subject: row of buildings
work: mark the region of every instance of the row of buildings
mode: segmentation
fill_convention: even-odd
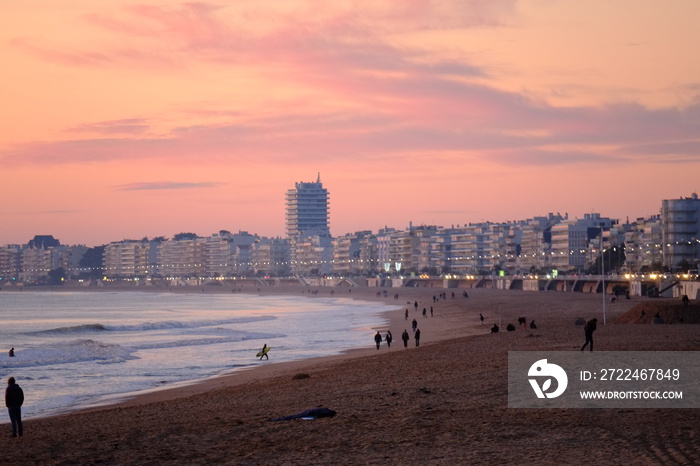
[[[7,245],[0,248],[0,279],[39,282],[63,272],[62,278],[84,277],[97,272],[108,279],[161,277],[178,278],[260,276],[361,276],[427,274],[432,275],[466,275],[547,273],[554,270],[564,273],[593,271],[599,273],[697,269],[700,250],[700,201],[695,193],[689,198],[662,201],[660,215],[623,222],[593,213],[577,218],[556,214],[509,222],[487,222],[446,227],[420,225],[400,229],[386,228],[377,232],[363,231],[331,237],[328,219],[328,193],[319,178],[314,183],[297,183],[286,194],[286,238],[266,238],[241,231],[234,233],[223,231],[203,237],[191,234],[179,235],[170,240],[164,238],[112,242],[100,248],[62,245],[51,236],[38,236],[25,245]],[[601,250],[605,251],[605,259],[600,263]],[[101,254],[96,265],[94,258],[96,252]]]

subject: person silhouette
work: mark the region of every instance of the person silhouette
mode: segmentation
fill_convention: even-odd
[[[581,349],[582,352],[590,342],[590,351],[593,351],[593,333],[597,327],[597,318],[593,318],[587,322],[584,328],[585,338],[585,342]]]
[[[406,329],[404,331],[401,338],[402,338],[404,345],[404,347],[407,347],[409,339],[409,335]]]
[[[16,382],[14,377],[10,377],[8,380],[8,384],[5,395],[5,400],[12,426],[12,437],[23,436],[23,426],[21,418],[21,407],[24,401],[24,392]]]

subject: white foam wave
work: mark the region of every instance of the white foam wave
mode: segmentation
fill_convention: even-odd
[[[133,358],[131,350],[115,344],[108,344],[88,339],[82,339],[48,345],[44,345],[25,349],[3,363],[3,368],[13,368],[47,366],[59,364],[66,364],[89,361],[96,361],[102,363],[120,363]]]
[[[217,320],[175,321],[145,322],[136,324],[124,325],[116,325],[96,323],[56,328],[26,333],[26,335],[59,335],[101,332],[106,331],[135,332],[159,330],[186,329],[211,327],[225,325],[241,324],[268,321],[276,319],[276,316],[249,316],[237,318]]]

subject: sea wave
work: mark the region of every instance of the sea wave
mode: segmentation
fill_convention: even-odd
[[[210,327],[225,325],[240,324],[274,320],[278,317],[272,316],[249,316],[229,319],[215,320],[179,321],[174,320],[155,322],[144,322],[136,324],[118,325],[97,323],[55,328],[31,332],[26,332],[25,335],[59,335],[102,332],[135,332],[161,330],[182,329],[188,329]]]
[[[48,345],[42,345],[26,349],[17,353],[16,357],[3,361],[2,368],[34,367],[93,361],[103,364],[112,363],[121,363],[131,359],[138,359],[132,355],[132,350],[116,344],[109,344],[89,339],[80,339]]]
[[[10,369],[90,362],[102,365],[120,363],[139,358],[133,354],[143,350],[152,350],[189,347],[199,347],[208,345],[232,343],[247,341],[269,340],[284,337],[284,334],[239,331],[220,327],[187,329],[179,334],[163,336],[156,338],[137,338],[124,346],[91,339],[78,339],[67,341],[52,341],[48,340],[41,344],[18,351],[14,358],[4,358],[0,363],[0,369]]]

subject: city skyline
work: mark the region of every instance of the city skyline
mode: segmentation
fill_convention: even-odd
[[[312,182],[319,171],[330,196],[331,235],[409,225],[449,225],[516,220],[556,212],[578,218],[593,211],[621,221],[659,214],[661,200],[683,197],[700,190],[700,62],[694,59],[700,3],[689,0],[637,2],[515,1],[358,2],[323,4],[305,1],[238,2],[228,5],[147,0],[138,3],[40,0],[29,4],[1,4],[0,13],[6,20],[0,34],[4,73],[0,91],[6,116],[0,122],[0,161],[3,165],[0,187],[0,244],[24,244],[37,234],[51,234],[65,244],[99,245],[122,239],[242,230],[268,237],[285,237],[285,192],[296,182]]]

